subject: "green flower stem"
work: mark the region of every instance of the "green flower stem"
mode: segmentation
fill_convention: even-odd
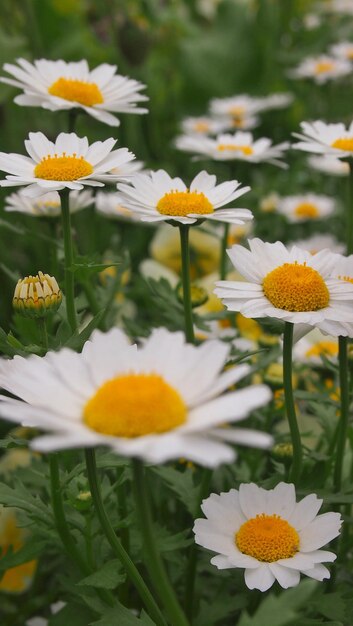
[[[194,541],[190,549],[188,564],[186,573],[185,596],[185,613],[192,624],[194,609],[194,596],[195,580],[197,568],[198,547]],[[213,472],[207,468],[203,470],[203,473],[200,486],[198,507],[200,514],[202,509],[200,509],[203,499],[208,495]]]
[[[88,449],[85,452],[87,470],[90,489],[96,512],[105,535],[114,552],[125,568],[129,578],[137,590],[150,616],[154,621],[157,626],[166,626],[166,623],[151,593],[130,557],[123,547],[112,526],[104,506],[101,495],[97,473],[95,454],[94,450]]]
[[[220,266],[220,280],[224,280],[226,279],[227,269],[227,246],[229,230],[230,224],[226,223],[222,226],[224,226],[223,236],[221,242]]]
[[[184,308],[185,332],[186,340],[191,343],[194,343],[194,338],[193,319],[191,298],[190,285],[190,261],[189,238],[189,225],[180,224],[179,227],[181,250],[182,272],[183,302]]]
[[[302,462],[302,447],[300,434],[297,422],[295,406],[293,394],[292,381],[292,355],[293,333],[293,324],[290,322],[285,322],[283,350],[283,374],[285,401],[286,412],[289,425],[293,449],[293,461],[289,476],[291,481],[296,485],[300,477]]]
[[[347,255],[353,254],[353,159],[350,157],[348,161],[349,163],[348,191],[347,221]]]
[[[179,603],[172,587],[168,579],[155,538],[149,498],[145,477],[144,465],[139,461],[135,459],[132,461],[133,473],[133,477],[137,514],[140,524],[140,529],[142,534],[145,556],[145,563],[156,591],[163,603],[170,622],[174,626],[188,626],[189,623]]]
[[[348,357],[347,353],[348,341],[346,337],[339,337],[339,367],[340,389],[340,397],[341,409],[340,420],[338,430],[336,455],[334,471],[334,483],[335,491],[339,492],[341,488],[343,463],[343,461],[348,427],[349,411],[349,400],[348,377]]]
[[[41,345],[42,345],[45,352],[46,353],[47,352],[49,347],[48,344],[48,337],[46,323],[46,318],[44,317],[39,317],[41,318],[37,318],[37,324],[39,329],[41,340]]]
[[[59,465],[57,455],[54,453],[49,455],[50,480],[51,490],[52,505],[55,521],[56,528],[65,549],[68,555],[79,567],[82,573],[86,576],[91,573],[90,569],[82,557],[72,536],[66,519],[62,497],[62,490],[60,482]]]
[[[67,318],[72,331],[75,332],[77,328],[77,323],[74,298],[74,275],[72,269],[74,258],[72,237],[71,230],[71,217],[69,205],[69,189],[64,189],[60,192],[61,200],[61,205],[62,225],[64,241],[65,261],[65,292],[66,304]]]

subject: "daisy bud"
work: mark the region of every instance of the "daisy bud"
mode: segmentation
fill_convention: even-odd
[[[91,506],[92,501],[92,497],[91,493],[88,489],[87,491],[83,491],[79,492],[75,499],[74,505],[76,509],[82,512],[89,510]]]
[[[291,443],[287,442],[277,443],[272,449],[271,452],[272,457],[276,460],[281,462],[285,464],[292,462],[293,456],[293,447]]]
[[[62,299],[62,293],[55,278],[43,273],[40,270],[36,276],[29,276],[19,280],[16,286],[13,299],[13,306],[16,311],[25,317],[36,318],[44,317],[51,313],[55,312],[60,306]]]
[[[195,285],[191,285],[190,292],[192,309],[198,307],[206,303],[209,299],[208,295],[207,290],[202,287],[198,285],[194,284]],[[179,301],[183,304],[183,289],[181,285],[177,288],[177,296]]]

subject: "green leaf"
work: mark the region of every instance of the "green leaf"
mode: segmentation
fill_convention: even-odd
[[[0,501],[4,506],[15,507],[25,512],[33,519],[40,519],[42,523],[44,523],[49,526],[54,525],[50,511],[40,498],[31,494],[27,487],[18,481],[16,481],[13,488],[3,483],[0,483]]]
[[[112,626],[114,623],[118,626],[148,626],[154,623],[150,621],[146,621],[146,615],[142,620],[135,616],[132,611],[120,604],[117,606],[108,610],[99,620],[94,622],[90,622],[89,626]]]
[[[87,626],[93,618],[93,614],[86,606],[71,603],[67,605],[57,613],[49,619],[48,626]]]
[[[199,502],[199,487],[194,485],[193,472],[187,470],[183,472],[177,470],[170,467],[154,467],[150,470],[158,475],[177,496],[182,502],[194,518],[198,514]]]
[[[318,613],[329,619],[335,619],[344,620],[346,615],[346,602],[342,596],[341,592],[335,592],[326,594],[322,593],[319,597],[312,600],[312,606],[315,607]]]
[[[89,586],[97,588],[114,589],[126,580],[126,575],[121,573],[121,563],[117,560],[113,560],[104,564],[102,568],[91,575],[76,583],[81,586]]]
[[[85,282],[93,274],[101,272],[110,267],[121,265],[118,262],[102,263],[97,262],[95,259],[89,259],[89,257],[78,257],[74,263],[69,268],[71,272],[75,273],[77,280],[81,282]]]
[[[31,541],[24,545],[25,546],[16,552],[7,552],[2,558],[0,555],[0,579],[2,574],[2,573],[11,568],[20,565],[37,558],[43,549],[47,545],[47,541],[36,541],[31,537]]]
[[[104,310],[100,310],[94,317],[80,333],[75,332],[65,344],[65,346],[75,350],[81,350],[84,344],[90,337],[92,333],[99,325],[102,319],[104,314]]]
[[[298,610],[301,606],[306,604],[318,585],[315,581],[307,580],[301,582],[298,586],[293,589],[283,591],[280,595],[276,596],[272,594],[268,595],[262,602],[254,615],[250,616],[246,613],[242,615],[237,626],[263,626],[266,624],[271,624],[271,626],[287,626],[299,615]]]

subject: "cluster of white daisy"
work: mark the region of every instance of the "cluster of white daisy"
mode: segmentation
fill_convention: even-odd
[[[107,446],[119,455],[158,464],[183,457],[209,469],[236,460],[234,443],[267,450],[273,443],[272,436],[260,430],[232,426],[271,402],[271,390],[264,384],[243,384],[250,372],[249,365],[229,365],[231,345],[218,339],[209,339],[197,346],[186,342],[183,333],[156,328],[144,342],[132,343],[124,331],[114,328],[105,333],[95,331],[79,353],[67,348],[42,356],[17,357],[0,363],[0,385],[9,395],[0,396],[0,414],[8,420],[46,432],[32,440],[33,449],[45,453],[72,448]],[[6,210],[56,217],[60,211],[60,194],[68,189],[71,212],[93,204],[93,196],[84,186],[101,188],[108,184],[118,185],[115,193],[96,196],[96,207],[105,215],[155,223],[165,222],[182,227],[194,226],[204,220],[244,228],[254,218],[249,208],[228,207],[250,190],[235,179],[218,184],[215,176],[201,170],[189,184],[163,170],[145,172],[127,148],[114,149],[115,138],[89,144],[88,139],[61,132],[53,142],[40,132],[32,132],[25,144],[28,156],[0,153],[0,167],[7,175],[1,187],[24,186],[24,190],[7,198]],[[300,572],[319,581],[329,577],[329,570],[321,563],[335,560],[335,555],[320,548],[339,534],[341,519],[338,513],[317,514],[323,502],[312,493],[297,504],[294,485],[281,483],[268,492],[252,483],[206,499],[201,507],[207,519],[197,519],[194,529],[197,543],[217,553],[211,562],[220,569],[243,567],[248,588],[267,591],[276,579],[284,589],[299,584]],[[300,325],[302,333],[315,328],[334,336],[353,336],[353,260],[325,250],[313,254],[296,245],[288,249],[281,243],[266,243],[256,238],[249,240],[249,249],[237,243],[227,252],[240,280],[219,281],[215,292],[229,310],[251,319],[267,317]],[[7,64],[4,69],[13,77],[1,80],[24,91],[15,101],[22,106],[39,106],[51,110],[80,110],[113,127],[119,124],[115,112],[146,113],[138,104],[147,99],[140,92],[144,85],[116,74],[116,67],[104,64],[90,72],[86,62],[72,63],[41,60],[32,64],[21,58],[16,66]],[[237,97],[211,101],[212,118],[187,119],[182,126],[187,135],[177,139],[177,148],[219,161],[236,159],[253,163],[267,162],[279,164],[289,142],[273,145],[269,138],[254,139],[245,129],[257,126],[259,112],[289,105],[291,98],[287,93],[261,98]],[[330,125],[303,123],[303,135],[295,148],[341,158],[351,156],[353,150],[352,127],[347,130],[340,124]],[[283,198],[278,210],[292,221],[330,216],[334,209],[332,199],[311,195]],[[232,134],[222,131],[241,128]]]

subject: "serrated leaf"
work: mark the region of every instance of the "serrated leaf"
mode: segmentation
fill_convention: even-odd
[[[34,559],[38,558],[41,552],[47,544],[47,542],[42,540],[36,541],[32,538],[29,542],[25,544],[23,548],[22,548],[16,552],[8,552],[2,557],[0,554],[0,579],[2,574],[2,573],[11,568],[28,562]]]
[[[112,560],[103,565],[103,567],[91,575],[76,583],[80,586],[89,586],[97,588],[103,588],[112,590],[122,583],[126,581],[126,575],[121,573],[121,563],[117,560]]]
[[[75,332],[65,344],[65,346],[75,350],[81,350],[84,344],[90,337],[92,333],[99,325],[102,319],[104,314],[104,310],[100,310],[94,317],[80,333]]]
[[[198,514],[199,504],[199,487],[194,485],[193,477],[193,473],[188,471],[181,472],[170,467],[154,467],[150,469],[158,475],[177,496],[183,503],[194,518]]]
[[[267,596],[261,603],[254,615],[250,616],[246,613],[242,615],[237,626],[264,626],[264,624],[271,624],[271,626],[288,626],[299,615],[298,611],[304,603],[305,605],[314,592],[318,584],[314,581],[308,580],[301,582],[297,587],[282,592],[277,596],[272,594]]]
[[[108,610],[98,621],[90,622],[88,626],[111,626],[114,624],[121,626],[141,626],[144,624],[147,626],[154,622],[146,622],[146,618],[144,616],[144,621],[135,616],[132,611],[120,604],[117,606]]]

